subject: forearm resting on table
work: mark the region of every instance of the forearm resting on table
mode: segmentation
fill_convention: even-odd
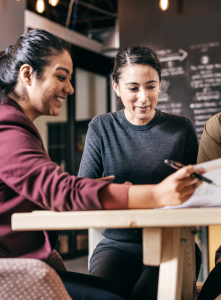
[[[157,206],[153,193],[155,185],[136,185],[136,186],[116,184],[109,184],[100,190],[99,194],[99,198],[104,209],[127,209],[152,208]]]
[[[135,185],[130,187],[128,191],[128,208],[133,209],[151,208],[156,207],[158,206],[155,199],[154,192],[156,185]]]
[[[103,209],[128,209],[128,191],[130,186],[129,185],[119,184],[110,183],[103,188],[99,191],[99,198],[102,205]]]

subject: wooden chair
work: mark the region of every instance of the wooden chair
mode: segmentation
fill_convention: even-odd
[[[196,287],[197,299],[198,297],[200,292],[203,286],[204,282],[196,282]]]

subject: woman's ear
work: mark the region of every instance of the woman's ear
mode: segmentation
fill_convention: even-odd
[[[113,88],[116,93],[119,98],[120,96],[120,94],[118,85],[113,81],[112,80],[112,84]]]
[[[20,71],[20,78],[23,83],[24,84],[30,86],[32,85],[33,77],[32,67],[30,65],[26,64],[25,64],[21,66]]]

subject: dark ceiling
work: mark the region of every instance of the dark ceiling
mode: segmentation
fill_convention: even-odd
[[[110,30],[114,27],[117,15],[117,0],[75,0],[73,6],[69,27],[71,29],[88,36],[90,38],[99,40],[99,33]],[[54,7],[49,4],[48,0],[44,0],[45,4],[45,10],[41,15],[61,25],[65,26],[67,17],[70,0],[59,0],[59,4]],[[36,4],[37,0],[27,0],[27,8],[31,11],[38,13],[36,10]]]

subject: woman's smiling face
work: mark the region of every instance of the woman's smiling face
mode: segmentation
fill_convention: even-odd
[[[54,56],[52,56],[50,63],[44,70],[42,75],[40,79],[36,78],[36,76],[33,76],[31,84],[27,86],[28,98],[28,102],[27,113],[32,121],[36,118],[41,115],[47,115],[56,116],[60,114],[60,109],[67,96],[73,94],[74,90],[72,86],[70,81],[73,70],[73,64],[70,55],[66,50],[62,53]]]
[[[120,76],[118,85],[113,82],[113,86],[115,90],[120,97],[125,107],[125,116],[129,122],[135,125],[143,125],[148,123],[152,120],[155,115],[155,108],[157,104],[159,91],[161,83],[159,77],[158,72],[152,67],[148,65],[133,64],[123,67],[122,72]]]

